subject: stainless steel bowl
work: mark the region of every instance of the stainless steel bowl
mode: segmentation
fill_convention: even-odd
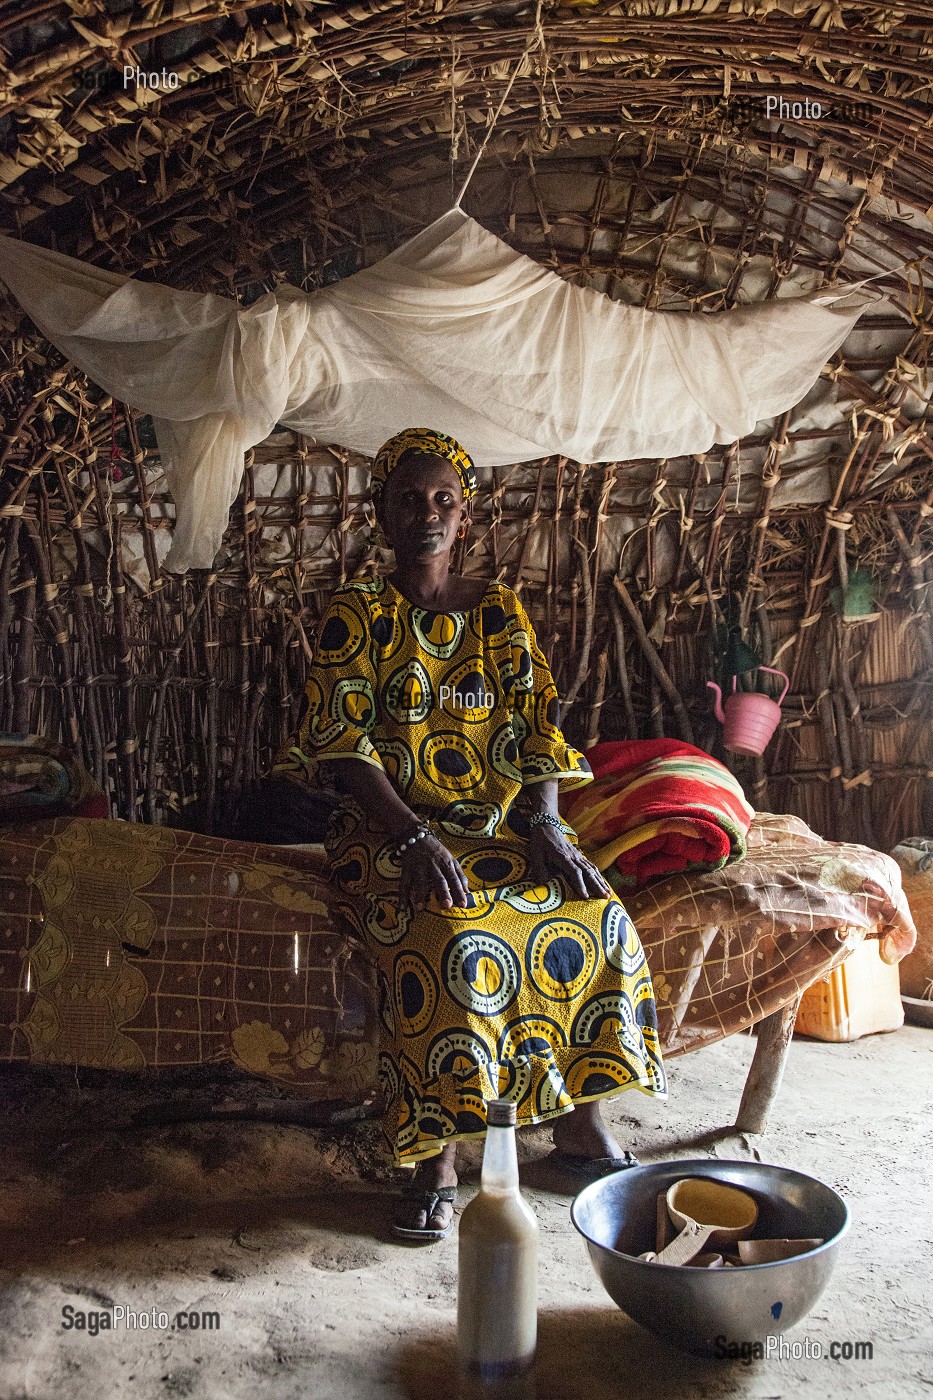
[[[819,1181],[794,1170],[754,1162],[704,1159],[660,1162],[618,1172],[586,1187],[571,1205],[571,1220],[585,1240],[595,1270],[610,1296],[632,1319],[665,1340],[683,1349],[715,1356],[735,1355],[730,1346],[754,1345],[795,1325],[809,1312],[824,1289],[835,1264],[840,1243],[849,1226],[849,1211],[838,1193]],[[710,1177],[749,1192],[760,1206],[755,1238],[823,1238],[825,1244],[805,1254],[775,1263],[720,1269],[683,1268],[644,1262],[634,1256],[655,1246],[657,1196],[684,1177]]]

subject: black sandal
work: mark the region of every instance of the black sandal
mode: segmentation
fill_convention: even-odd
[[[425,1212],[426,1225],[420,1229],[402,1226],[394,1222],[392,1231],[394,1236],[401,1239],[431,1242],[443,1239],[449,1234],[453,1226],[453,1216],[444,1228],[430,1228],[428,1224],[438,1205],[442,1203],[454,1204],[457,1199],[458,1191],[456,1186],[439,1187],[432,1189],[421,1188],[413,1184],[402,1191],[400,1199],[404,1202],[415,1206]]]
[[[639,1160],[628,1150],[620,1157],[593,1158],[561,1151],[554,1149],[545,1160],[548,1164],[582,1183],[590,1183],[617,1172],[639,1166]]]

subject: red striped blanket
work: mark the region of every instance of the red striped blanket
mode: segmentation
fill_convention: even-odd
[[[707,871],[717,869],[745,855],[747,832],[754,814],[737,780],[723,765],[695,747],[672,739],[600,743],[585,754],[594,774],[594,781],[561,797],[561,813],[578,834],[581,847],[619,892],[632,890],[664,876],[683,871]]]

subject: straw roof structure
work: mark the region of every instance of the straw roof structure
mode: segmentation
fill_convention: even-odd
[[[737,444],[679,461],[591,464],[552,459],[499,470],[489,480],[461,565],[519,588],[554,664],[574,740],[676,733],[711,746],[718,735],[705,686],[729,628],[792,677],[784,724],[764,759],[736,765],[756,805],[798,812],[826,835],[882,845],[922,829],[933,754],[930,735],[933,448],[928,421],[933,232],[933,5],[791,0],[568,0],[568,4],[422,0],[251,5],[210,0],[15,0],[0,7],[0,229],[142,278],[253,300],[285,278],[310,291],[372,263],[454,202],[478,155],[462,205],[488,228],[563,276],[647,308],[709,311],[871,276],[887,299],[864,317],[801,405]],[[61,361],[12,301],[4,301],[0,399],[5,420],[0,483],[0,726],[45,732],[75,744],[128,819],[222,821],[227,797],[265,772],[294,718],[318,616],[331,588],[355,571],[384,563],[366,495],[367,463],[336,445],[314,445],[281,430],[254,451],[215,571],[173,579],[162,569],[172,518],[150,426]],[[853,575],[869,580],[868,621],[843,621],[840,598]]]

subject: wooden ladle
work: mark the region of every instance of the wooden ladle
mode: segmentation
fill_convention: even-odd
[[[719,1249],[749,1236],[757,1221],[758,1207],[753,1197],[739,1189],[708,1178],[686,1178],[672,1185],[666,1196],[667,1206],[671,1219],[681,1232],[673,1241],[657,1254],[652,1262],[670,1265],[684,1265],[708,1248]]]

